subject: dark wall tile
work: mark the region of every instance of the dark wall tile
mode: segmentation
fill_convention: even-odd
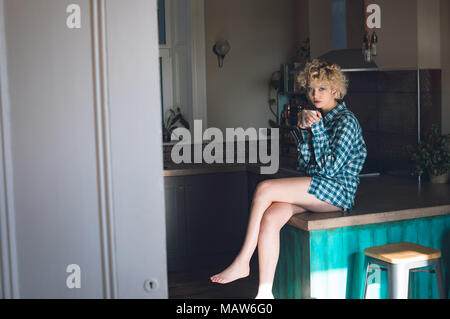
[[[379,100],[379,128],[380,132],[398,134],[402,134],[417,135],[417,97],[415,94],[401,93],[380,93]]]
[[[441,125],[441,94],[435,91],[431,92],[423,92],[421,95],[421,114],[420,123],[421,137],[423,137],[426,131],[430,130],[433,124]]]
[[[420,123],[421,137],[423,137],[426,132],[430,130],[432,125],[435,124],[441,125],[441,116],[442,103],[441,98],[442,82],[442,74],[441,70],[420,70],[420,81],[421,85],[420,98],[421,106]]]
[[[348,90],[350,92],[377,92],[378,88],[379,72],[368,71],[366,72],[346,72],[349,81],[349,85]]]
[[[427,69],[429,70],[420,70],[420,84],[421,92],[436,92],[440,93],[442,88],[442,74],[441,70],[437,69],[431,69],[433,70]]]
[[[378,136],[380,145],[382,145],[379,150],[378,158],[381,171],[385,172],[393,170],[403,170],[407,171],[410,169],[409,164],[409,157],[405,150],[405,146],[409,144],[415,145],[417,141],[417,137],[413,135],[402,135],[385,133],[379,132]]]
[[[381,92],[387,92],[410,93],[417,92],[417,71],[389,71],[379,72],[378,91]]]
[[[347,95],[346,99],[346,104],[349,110],[350,110],[354,113],[358,120],[362,129],[365,130],[376,130],[378,127],[378,95],[375,93],[362,93],[352,92]]]
[[[362,173],[375,172],[380,172],[379,161],[379,149],[380,147],[378,135],[376,132],[365,130],[363,128],[363,138],[366,144],[368,154],[367,155],[366,161],[362,171]]]

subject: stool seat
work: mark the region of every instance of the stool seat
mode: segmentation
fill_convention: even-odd
[[[397,243],[374,247],[366,248],[364,251],[365,255],[392,264],[403,264],[434,259],[441,257],[441,251],[432,248],[419,245],[414,243],[406,242]]]
[[[366,274],[363,299],[365,298],[367,290],[369,271],[372,269],[380,269],[388,272],[389,297],[395,299],[406,299],[410,293],[410,286],[409,275],[413,274],[413,290],[414,288],[414,273],[419,271],[432,273],[436,275],[439,297],[443,299],[447,297],[447,291],[445,287],[445,282],[443,278],[441,266],[441,251],[436,249],[408,242],[401,242],[399,243],[389,244],[381,246],[365,248],[364,252],[365,256]],[[426,269],[421,269],[429,266],[434,267],[434,270]],[[371,265],[373,264],[381,266],[381,268],[376,268]],[[414,290],[412,294],[414,297]]]

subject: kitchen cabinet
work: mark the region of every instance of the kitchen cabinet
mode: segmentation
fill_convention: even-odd
[[[166,237],[167,253],[168,259],[172,259],[175,264],[181,261],[178,259],[185,258],[187,252],[186,239],[186,223],[187,217],[185,212],[184,195],[184,177],[177,177],[169,178],[165,177],[165,195],[166,217]]]
[[[233,257],[237,254],[244,240],[249,215],[248,184],[248,173],[244,171],[220,173],[176,176],[165,177],[166,225],[167,237],[168,271],[178,271],[201,267],[214,267],[231,262]]]

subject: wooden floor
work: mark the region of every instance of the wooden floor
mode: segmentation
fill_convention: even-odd
[[[252,299],[256,296],[258,280],[258,276],[257,269],[251,271],[250,276],[225,285],[210,282],[210,276],[219,272],[223,269],[214,268],[216,269],[206,269],[189,272],[173,272],[168,274],[169,299]]]

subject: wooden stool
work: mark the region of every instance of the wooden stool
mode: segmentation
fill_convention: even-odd
[[[375,247],[366,248],[364,252],[366,256],[366,273],[363,298],[366,298],[368,274],[370,269],[379,269],[384,271],[388,270],[388,287],[390,299],[407,299],[409,292],[409,276],[410,272],[428,272],[436,274],[437,284],[440,298],[443,299],[447,298],[441,269],[441,251],[435,249],[408,242],[391,244]],[[428,266],[434,266],[434,270],[423,270],[417,269]],[[370,264],[376,264],[383,267],[374,267]]]

